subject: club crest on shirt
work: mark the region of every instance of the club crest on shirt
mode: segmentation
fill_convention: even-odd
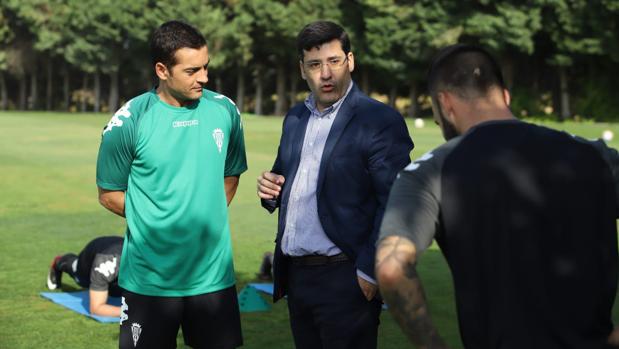
[[[121,117],[128,118],[131,116],[131,112],[129,110],[131,102],[131,100],[130,100],[117,111],[113,116],[106,126],[104,127],[103,131],[102,136],[113,129],[115,127],[121,127],[123,124],[123,120],[119,118]]]
[[[138,323],[132,323],[131,328],[132,336],[134,344],[134,347],[136,347],[141,333],[142,332],[142,328],[140,324]]]
[[[212,134],[215,142],[217,146],[219,153],[221,153],[223,144],[224,136],[224,135],[223,131],[219,128],[215,129],[214,129]]]

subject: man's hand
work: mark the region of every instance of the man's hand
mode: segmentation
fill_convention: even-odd
[[[257,193],[260,198],[270,200],[275,199],[279,196],[281,191],[281,187],[286,179],[282,176],[271,172],[264,171],[257,179]]]
[[[101,291],[89,290],[89,296],[90,300],[89,309],[91,314],[101,316],[116,317],[120,317],[120,307],[107,304],[108,295],[108,291]]]
[[[357,276],[358,282],[361,289],[363,293],[368,301],[372,300],[375,297],[378,287],[379,286],[375,285],[359,276]]]

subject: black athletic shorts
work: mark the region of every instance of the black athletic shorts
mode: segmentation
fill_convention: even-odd
[[[176,340],[179,328],[182,327],[185,344],[196,349],[229,349],[238,347],[242,345],[242,338],[239,309],[236,288],[233,286],[220,291],[193,296],[183,297],[162,297],[142,295],[123,290],[119,342],[120,349],[146,348],[151,349],[167,349],[176,348]]]

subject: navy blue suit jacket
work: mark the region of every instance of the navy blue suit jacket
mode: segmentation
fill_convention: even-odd
[[[397,111],[363,94],[357,87],[353,86],[340,108],[327,139],[321,161],[316,192],[319,219],[326,234],[355,264],[357,269],[374,278],[375,245],[389,191],[396,174],[410,162],[410,153],[414,146],[403,118]],[[263,206],[272,212],[279,206],[278,228],[274,258],[274,301],[286,295],[287,264],[281,249],[281,242],[286,222],[287,205],[292,185],[299,165],[302,147],[310,112],[304,103],[299,103],[290,110],[285,117],[277,156],[272,171],[286,178],[278,200],[262,200]]]

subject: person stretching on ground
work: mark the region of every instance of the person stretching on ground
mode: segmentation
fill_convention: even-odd
[[[51,290],[60,289],[63,272],[69,274],[78,285],[89,289],[90,304],[89,309],[90,313],[94,315],[116,317],[120,317],[120,307],[107,304],[108,296],[119,297],[121,293],[117,282],[121,254],[124,238],[116,236],[106,236],[97,238],[89,242],[78,255],[71,253],[54,257],[47,278],[47,287]]]

